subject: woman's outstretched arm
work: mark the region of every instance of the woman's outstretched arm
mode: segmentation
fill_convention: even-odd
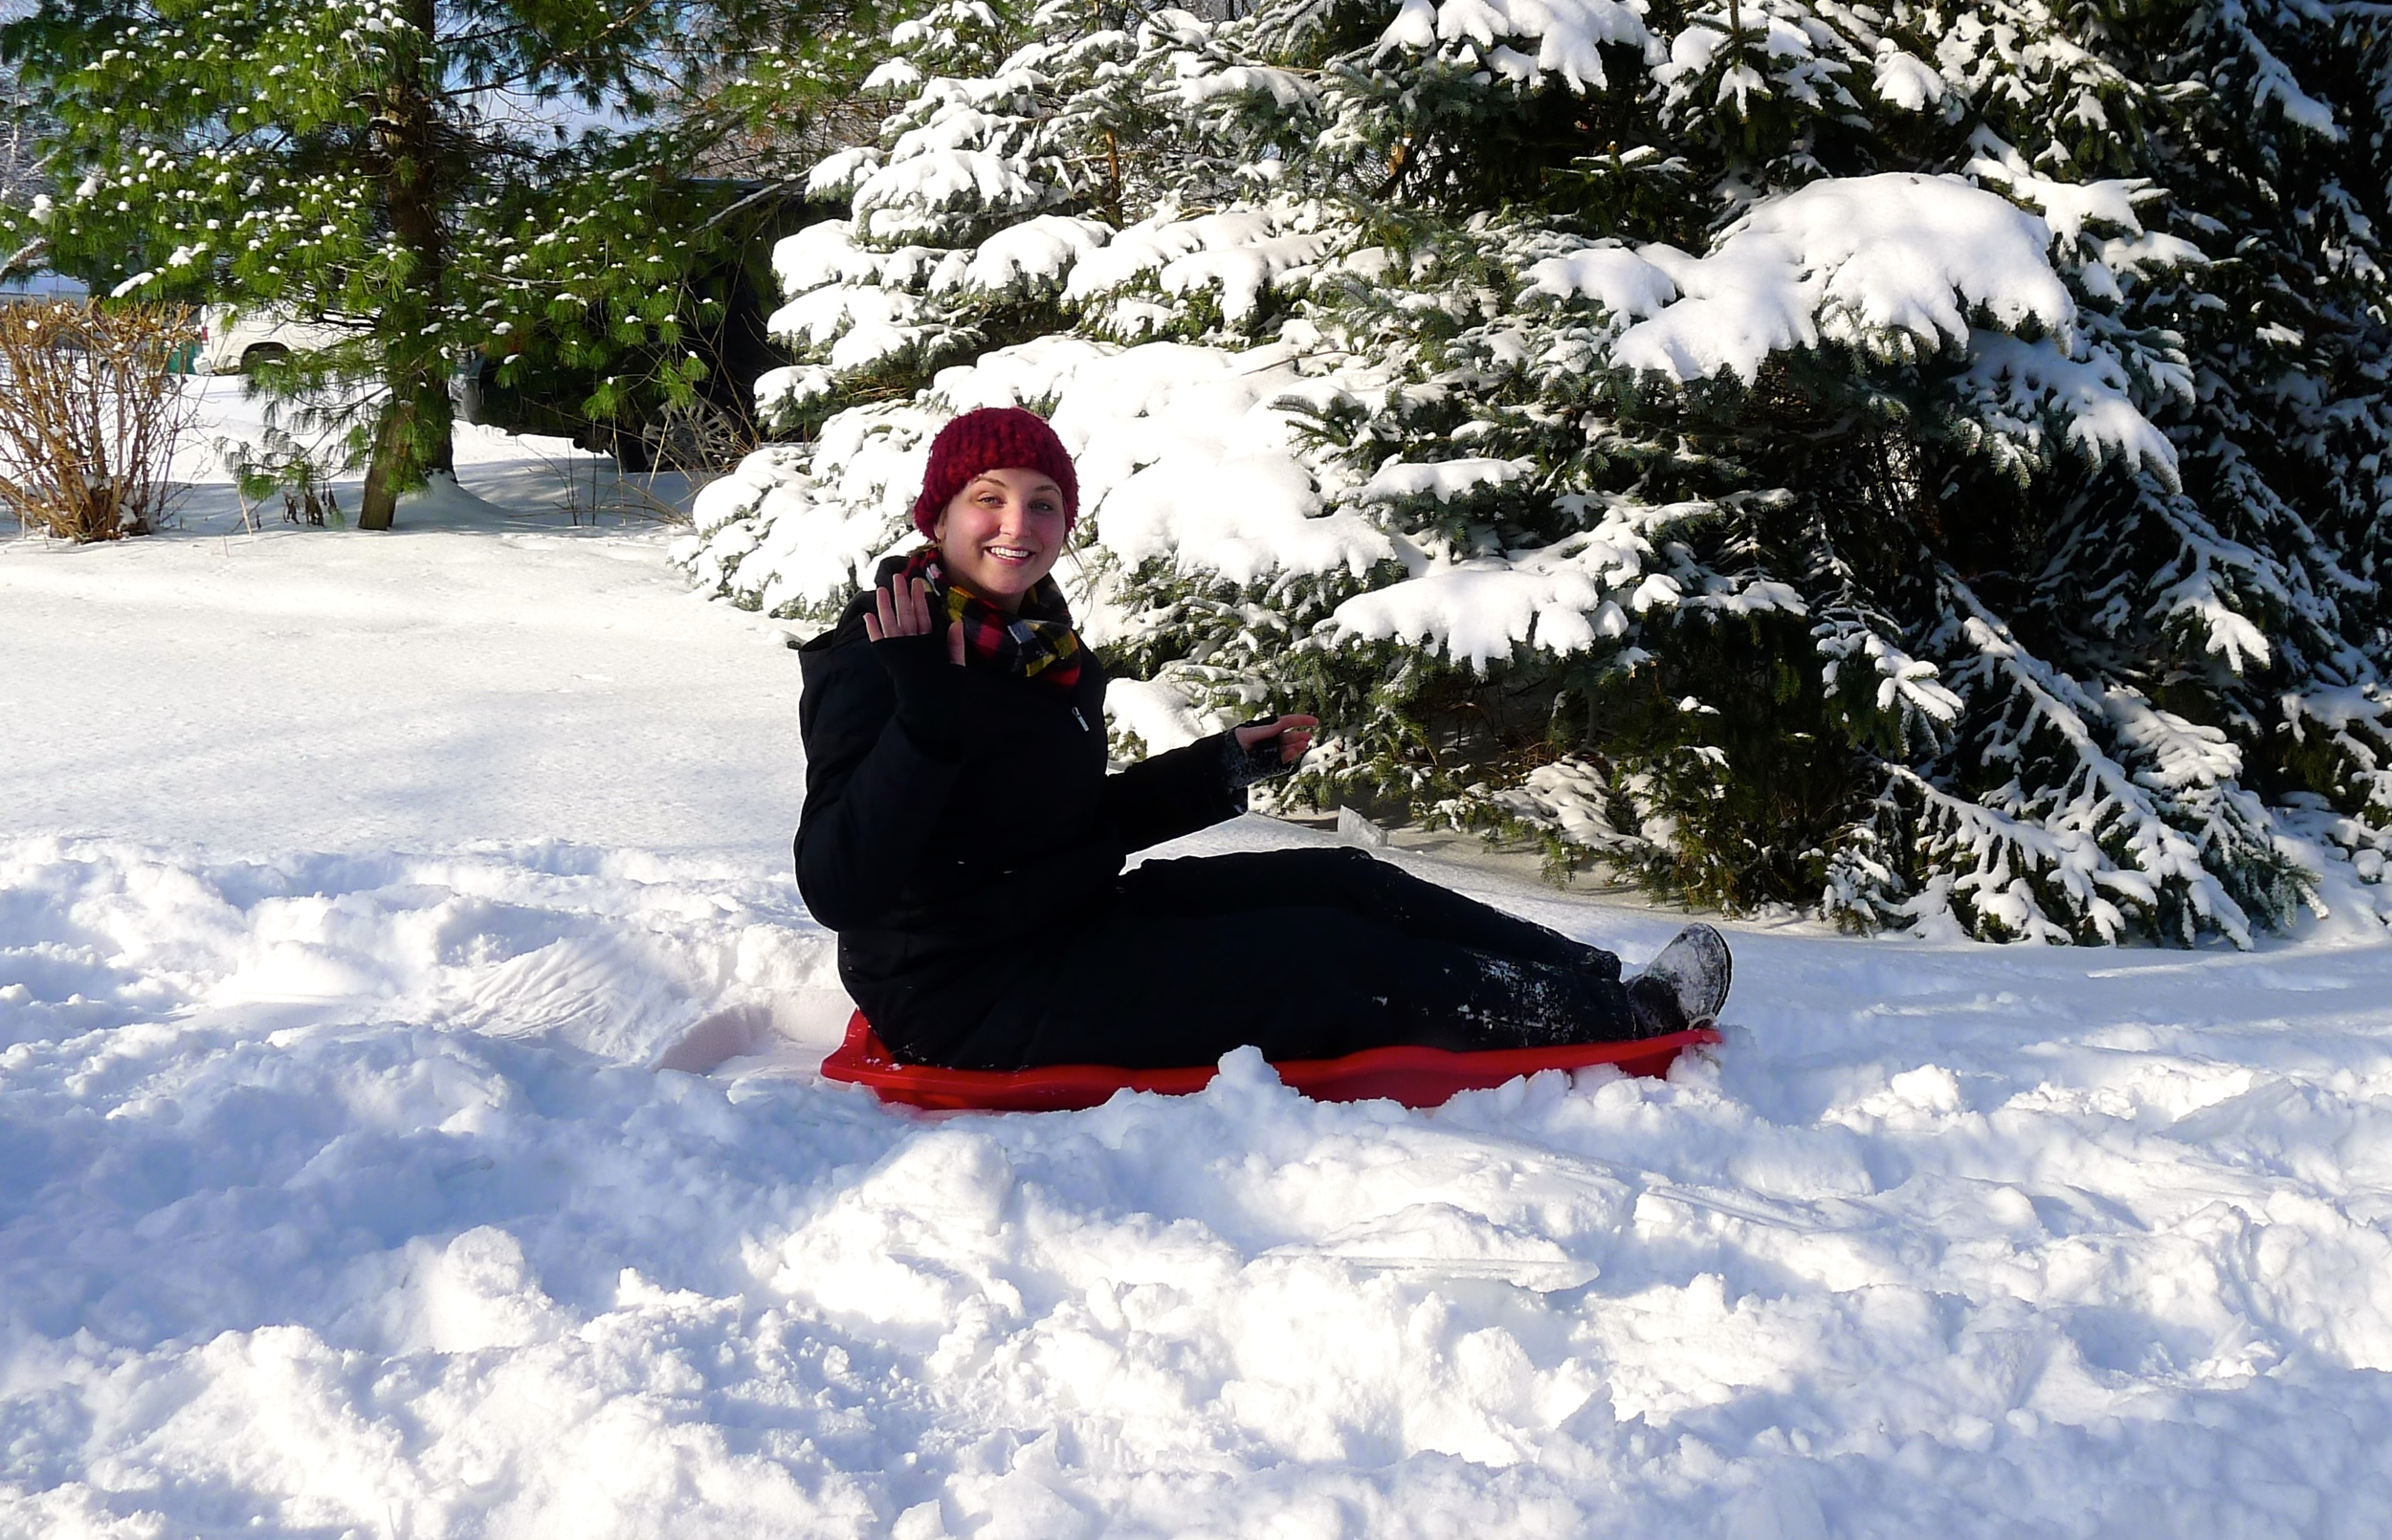
[[[1126,850],[1134,851],[1187,834],[1246,812],[1248,784],[1293,764],[1309,746],[1318,718],[1293,714],[1238,728],[1148,759],[1106,779],[1104,785],[1108,812]]]

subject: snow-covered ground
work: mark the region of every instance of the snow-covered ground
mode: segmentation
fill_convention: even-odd
[[[470,439],[462,496],[405,511],[393,536],[237,526],[230,492],[201,489],[181,532],[101,549],[0,543],[0,1535],[1274,1536],[2372,1535],[2392,1531],[2392,947],[2355,897],[2299,937],[2250,953],[2004,949],[1845,938],[1806,925],[1739,926],[1730,1043],[1665,1081],[1544,1076],[1423,1112],[1302,1102],[1242,1058],[1205,1095],[1037,1116],[923,1118],[822,1083],[808,1069],[841,1017],[829,937],[803,913],[785,870],[801,778],[793,663],[775,624],[682,594],[649,526],[566,522],[556,449]],[[1641,959],[1676,917],[1400,856],[1444,880]],[[1326,838],[1249,819],[1190,849]]]

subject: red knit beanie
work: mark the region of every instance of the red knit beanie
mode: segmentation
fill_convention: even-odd
[[[991,470],[1021,469],[1036,471],[1050,477],[1061,491],[1068,525],[1076,519],[1078,491],[1074,467],[1063,444],[1043,417],[1022,407],[983,407],[952,419],[934,438],[922,490],[911,513],[914,524],[928,539],[950,501],[978,475]]]

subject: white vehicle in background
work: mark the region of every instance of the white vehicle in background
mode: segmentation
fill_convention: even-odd
[[[308,321],[285,310],[258,309],[238,312],[227,305],[209,305],[201,313],[201,337],[193,373],[212,375],[247,374],[259,360],[286,357],[294,352],[327,347],[355,335],[349,329],[319,321]]]

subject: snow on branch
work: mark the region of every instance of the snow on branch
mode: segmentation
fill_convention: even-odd
[[[2080,827],[2051,828],[2037,821],[1946,794],[1902,766],[1889,769],[1895,785],[1917,801],[1923,840],[1936,866],[1959,869],[1939,871],[1896,911],[1922,935],[1942,940],[1982,933],[2029,941],[2067,945],[2079,939],[2076,928],[2051,917],[2045,906],[2056,900],[2065,919],[2073,919],[2104,943],[2115,943],[2126,930],[2126,916],[2104,889],[2118,891],[2146,908],[2152,895],[2147,886],[2117,870],[2090,832]],[[1954,917],[1955,908],[1967,915],[1966,923]]]
[[[769,334],[800,347],[827,350],[830,366],[840,371],[857,370],[911,351],[924,335],[932,314],[918,297],[875,286],[831,284],[799,296],[767,318]]]
[[[1355,501],[1365,503],[1428,497],[1443,504],[1477,488],[1504,486],[1534,474],[1534,467],[1519,460],[1482,458],[1459,459],[1424,464],[1407,464],[1390,460],[1352,495]]]
[[[868,579],[881,554],[905,542],[912,533],[906,515],[920,484],[935,419],[908,406],[868,413],[844,413],[826,423],[821,440],[811,446],[772,446],[750,455],[731,473],[707,485],[692,510],[696,534],[676,543],[672,556],[705,583],[745,607],[827,622]]]
[[[1855,687],[1849,675],[1861,675],[1857,687],[1867,693],[1875,712],[1894,716],[1907,728],[1915,721],[1931,724],[1930,733],[1948,729],[1958,722],[1964,703],[1940,682],[1938,667],[1931,661],[1915,657],[1889,634],[1887,624],[1848,602],[1824,610],[1812,632],[1815,644],[1823,657],[1822,685],[1831,694]]]
[[[876,240],[895,241],[935,234],[945,227],[938,213],[967,210],[978,216],[1027,211],[1045,202],[1047,191],[1018,162],[982,149],[935,149],[873,170],[855,188],[852,205],[857,225]]]
[[[2204,651],[2218,658],[2236,675],[2269,665],[2275,652],[2264,631],[2228,599],[2238,589],[2291,610],[2295,599],[2277,563],[2217,531],[2189,500],[2179,495],[2156,500],[2161,517],[2180,543],[2173,560],[2153,576],[2150,585],[2158,590],[2146,610],[2150,616],[2198,632]],[[2222,581],[2221,572],[2233,575]]]
[[[2039,451],[2044,438],[2043,419],[2057,419],[2066,442],[2093,464],[2114,457],[2151,471],[2172,493],[2180,487],[2177,449],[2133,402],[2132,384],[2121,362],[2103,345],[2086,344],[2084,359],[2070,358],[2050,338],[2030,341],[1980,328],[1968,336],[1968,366],[1956,383],[1982,424]]]
[[[1221,458],[1172,454],[1138,472],[1107,498],[1100,513],[1106,546],[1131,566],[1160,559],[1183,574],[1210,574],[1241,585],[1282,574],[1307,575],[1344,570],[1360,575],[1396,553],[1388,537],[1354,513],[1321,513],[1319,496],[1305,467],[1285,454],[1232,455]]]
[[[1623,830],[1612,811],[1615,800],[1601,769],[1590,761],[1565,757],[1532,770],[1518,786],[1493,792],[1486,801],[1496,817],[1543,836],[1551,847],[1640,858],[1650,855],[1656,843],[1641,830]]]
[[[2244,948],[2251,944],[2250,918],[2209,868],[2246,861],[2270,869],[2280,865],[2264,808],[2235,784],[2242,755],[2218,729],[2192,723],[2116,683],[2096,692],[2032,655],[1960,578],[1947,570],[1939,582],[1969,656],[1952,674],[1967,694],[1988,693],[1996,716],[1978,752],[1987,766],[2008,763],[2015,778],[1980,801],[2003,817],[2040,825],[2036,841],[2009,838],[1967,847],[1973,873],[1990,882],[1991,862],[2014,852],[2058,884],[2058,895],[2106,940],[2117,935],[2115,913],[2093,903],[2093,887],[2107,889],[2153,914],[2167,892],[2182,909],[2176,927],[2182,941],[2210,927]],[[2135,763],[2134,770],[2101,746],[2106,733]]]
[[[1318,94],[1315,85],[1290,71],[1252,64],[1225,65],[1196,53],[1183,53],[1173,55],[1173,99],[1183,109],[1196,109],[1229,99],[1251,99],[1269,101],[1276,110],[1291,111],[1309,109],[1317,104]]]
[[[772,268],[785,296],[795,296],[830,283],[870,283],[878,281],[887,253],[863,249],[853,244],[852,224],[844,220],[825,220],[777,241],[772,255]]]
[[[1439,650],[1455,662],[1468,661],[1482,677],[1493,661],[1509,661],[1517,648],[1532,641],[1558,654],[1584,649],[1599,635],[1615,638],[1628,630],[1628,617],[1583,574],[1565,562],[1546,565],[1536,552],[1521,558],[1487,557],[1434,566],[1413,579],[1345,601],[1331,618],[1337,634]]]
[[[1874,88],[1880,99],[1905,112],[1923,113],[1940,104],[1947,91],[1943,77],[1933,66],[1894,45],[1890,39],[1880,39],[1873,68]]]
[[[2299,744],[2318,743],[2340,756],[2343,790],[2360,805],[2392,814],[2392,702],[2381,685],[2371,682],[2361,685],[2315,686],[2297,694],[2287,693],[2279,700],[2287,730]]]
[[[835,369],[820,364],[798,364],[768,370],[758,377],[753,392],[758,408],[767,419],[784,412],[801,410],[815,402],[826,398],[836,388],[838,377]]]
[[[2264,44],[2250,25],[2248,11],[2241,0],[2228,0],[2219,8],[2218,22],[2234,33],[2251,66],[2250,93],[2253,109],[2263,110],[2273,102],[2288,121],[2330,142],[2341,142],[2346,133],[2331,105],[2307,93],[2285,61]]]
[[[1815,7],[1799,0],[1742,0],[1735,4],[1705,3],[1691,8],[1686,23],[1670,41],[1667,58],[1652,71],[1663,91],[1664,108],[1682,122],[1717,107],[1740,117],[1751,113],[1755,99],[1779,97],[1807,107],[1855,111],[1859,105],[1845,83],[1856,63],[1866,58],[1870,33],[1865,17],[1839,7]],[[1922,104],[1941,98],[1940,80],[1930,90],[1896,67],[1892,84],[1895,90],[1916,93]]]
[[[1010,298],[1052,295],[1064,289],[1076,265],[1104,245],[1113,232],[1111,227],[1098,220],[1045,214],[1004,229],[980,244],[962,272],[962,283],[967,288]]]
[[[1216,290],[1223,319],[1236,326],[1252,317],[1274,284],[1290,273],[1318,261],[1329,250],[1330,240],[1318,234],[1285,230],[1268,209],[1244,209],[1182,219],[1163,216],[1121,230],[1102,253],[1093,253],[1076,266],[1064,292],[1067,301],[1085,305],[1145,286],[1174,297]]]
[[[2159,200],[2165,195],[2146,179],[2105,179],[2083,182],[2071,182],[2041,177],[2011,148],[1981,132],[1974,142],[1980,152],[1962,168],[1965,177],[1996,184],[2041,213],[2056,237],[2073,247],[2089,226],[2109,227],[2137,236],[2145,232],[2137,206]]]
[[[883,164],[882,152],[875,146],[858,146],[839,151],[817,163],[808,173],[806,187],[808,197],[822,199],[845,197]]]
[[[1659,46],[1646,25],[1643,0],[1405,0],[1380,38],[1379,54],[1406,50],[1428,55],[1442,49],[1457,57],[1463,52],[1496,78],[1522,89],[1536,88],[1556,75],[1577,92],[1597,92],[1609,83],[1600,52],[1605,44],[1629,48],[1655,56]],[[1511,42],[1533,43],[1533,51],[1513,48]]]
[[[1543,547],[1456,559],[1421,556],[1406,579],[1344,601],[1331,615],[1327,635],[1357,640],[1386,640],[1441,652],[1455,663],[1466,661],[1483,677],[1492,662],[1510,660],[1518,648],[1530,647],[1561,657],[1627,636],[1634,616],[1657,607],[1789,607],[1799,614],[1801,600],[1780,584],[1707,584],[1701,573],[1650,571],[1661,530],[1716,514],[1706,501],[1653,506],[1623,498],[1610,501],[1597,525]]]
[[[1588,299],[1615,318],[1631,322],[1650,318],[1679,297],[1678,285],[1662,267],[1618,243],[1605,242],[1564,254],[1537,261],[1527,269],[1524,295]]]
[[[1045,336],[938,371],[925,394],[926,405],[950,415],[985,407],[1021,406],[1052,413],[1056,403],[1072,399],[1078,383],[1102,371],[1117,380],[1136,363],[1116,365],[1121,350],[1104,343],[1062,334]],[[1094,504],[1107,480],[1094,478],[1084,459],[1079,469],[1083,509]],[[1078,459],[1086,454],[1086,439],[1057,425]]]
[[[2027,328],[2071,339],[2076,306],[2048,258],[2051,231],[2043,220],[1956,178],[1888,173],[1818,182],[1762,204],[1722,234],[1710,255],[1696,259],[1665,245],[1647,246],[1638,253],[1672,279],[1682,297],[1624,332],[1610,349],[1615,363],[1689,383],[1727,372],[1750,384],[1771,353],[1831,341],[1902,358],[1969,342],[1973,312],[2006,329]]]

